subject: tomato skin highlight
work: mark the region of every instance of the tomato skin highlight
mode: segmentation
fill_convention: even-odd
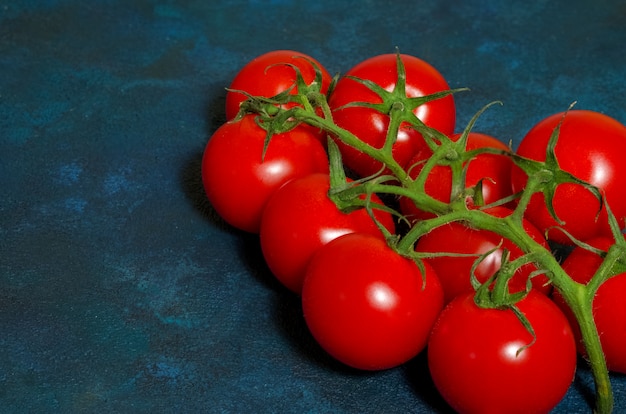
[[[381,238],[384,237],[365,209],[352,211],[348,214],[341,212],[327,195],[330,188],[330,179],[328,174],[318,173],[292,180],[285,184],[272,195],[264,210],[261,222],[260,241],[265,260],[275,277],[284,285],[295,293],[300,294],[308,262],[317,250],[323,245],[344,234],[357,232],[371,234]],[[395,231],[393,218],[390,213],[378,210],[374,213],[378,220],[391,232]],[[372,202],[383,203],[377,196],[373,195]]]
[[[611,371],[626,374],[626,299],[626,273],[620,273],[605,281],[598,289],[593,299],[593,314],[608,368]],[[563,268],[574,281],[584,284],[588,283],[602,262],[602,258],[593,252],[584,249],[580,247],[575,247],[562,264]],[[558,291],[553,294],[554,301],[559,305],[570,321],[578,344],[578,350],[581,355],[586,355],[578,324],[573,314]],[[614,242],[612,238],[600,236],[586,241],[587,244],[602,250],[607,251]]]
[[[272,193],[286,182],[294,178],[317,172],[328,173],[328,159],[324,147],[311,131],[297,127],[291,131],[273,136],[263,160],[262,156],[266,131],[256,124],[254,115],[247,115],[239,121],[227,122],[216,130],[206,145],[202,161],[202,179],[207,197],[218,214],[228,223],[234,227],[250,233],[259,233],[262,211]]]
[[[389,91],[394,90],[397,80],[396,54],[384,54],[369,58],[352,67],[337,83],[329,98],[329,105],[333,113],[333,120],[339,126],[351,132],[365,142],[379,149],[384,144],[390,117],[373,109],[362,107],[341,107],[352,102],[381,103],[380,97],[365,86],[346,76],[351,76],[372,81]],[[430,64],[416,57],[408,55],[400,55],[405,66],[407,83],[407,97],[419,97],[450,89],[444,77]],[[452,134],[455,126],[456,114],[453,96],[449,96],[426,103],[418,107],[414,112],[422,122],[447,134]],[[404,166],[418,149],[425,144],[421,135],[417,131],[406,124],[402,124],[393,148],[393,156],[400,165]],[[360,176],[369,176],[380,171],[383,165],[351,147],[337,141],[343,156],[344,164]]]
[[[517,350],[533,341],[531,335],[511,310],[485,309],[476,306],[472,293],[461,295],[452,301],[442,312],[433,329],[428,344],[428,364],[434,384],[445,400],[459,413],[501,414],[518,413],[548,413],[562,400],[574,378],[577,360],[574,337],[566,318],[556,305],[547,297],[537,292],[531,291],[528,296],[517,304],[535,330],[536,342],[516,355]]]
[[[443,305],[443,293],[434,271],[426,264],[425,287],[420,270],[412,260],[402,257],[388,247],[385,241],[372,235],[352,233],[340,237],[323,246],[314,256],[308,266],[302,293],[302,304],[306,323],[315,339],[325,351],[344,364],[361,370],[383,370],[403,364],[415,356],[424,349],[432,326]]]
[[[269,98],[274,96],[291,88],[296,80],[296,73],[292,65],[299,69],[305,82],[309,84],[315,80],[315,69],[311,62],[317,65],[322,74],[321,92],[326,94],[332,78],[328,71],[314,58],[301,52],[290,50],[274,50],[258,56],[243,66],[231,82],[229,89],[234,90],[227,92],[225,105],[227,121],[233,119],[239,111],[241,103],[247,99],[245,95],[237,91],[245,91],[251,95]],[[294,88],[290,93],[295,95],[298,88]]]
[[[623,161],[623,156],[626,152],[626,127],[616,120],[600,113],[587,110],[570,110],[564,118],[555,150],[556,157],[561,168],[579,178],[599,188],[604,195],[619,223],[620,227],[624,229],[624,218],[626,214],[626,165]],[[597,235],[610,234],[605,207],[600,210],[600,204],[593,194],[580,185],[567,183],[557,186],[554,197],[554,208],[558,217],[565,222],[563,227],[576,238],[580,240],[588,239]],[[563,117],[563,113],[557,113],[546,118],[535,125],[522,140],[517,150],[517,155],[540,161],[545,161],[547,145],[551,134]],[[559,243],[569,245],[573,244],[569,238],[557,229],[550,229],[558,224],[550,215],[546,207],[543,194],[539,193],[533,195],[526,211],[526,217],[542,231],[548,231],[548,238]],[[512,171],[512,184],[514,193],[520,191],[525,187],[527,179],[526,174],[516,165]],[[598,210],[600,214],[596,221]]]
[[[470,228],[458,222],[452,222],[434,229],[420,238],[415,247],[415,251],[436,253],[447,252],[476,255],[468,257],[456,257],[448,256],[427,258],[423,259],[432,266],[438,276],[444,290],[446,304],[460,294],[474,291],[470,281],[471,269],[478,256],[494,250],[475,270],[475,275],[479,282],[484,283],[500,268],[504,249],[508,249],[511,261],[523,255],[522,250],[512,242],[491,231]],[[537,270],[535,266],[530,263],[520,268],[509,282],[509,290],[513,292],[525,291],[527,279],[533,271]],[[553,290],[546,275],[537,275],[530,280],[534,288],[546,295]],[[530,236],[547,250],[549,249],[547,242],[541,233],[528,221],[524,219],[524,229]],[[506,217],[513,211],[503,207],[494,207],[486,210],[489,214],[499,217]]]
[[[482,179],[482,193],[485,205],[490,204],[513,194],[511,188],[511,170],[514,164],[510,156],[495,154],[481,154],[470,161],[466,172],[465,183],[466,188],[475,187]],[[452,187],[452,172],[449,166],[438,165],[431,170],[425,184],[425,192],[432,197],[449,204]],[[510,153],[509,147],[495,137],[486,134],[475,132],[470,132],[466,147],[468,151],[486,147],[499,149]],[[428,146],[424,146],[416,152],[406,166],[410,176],[415,179],[422,169],[424,162],[432,156],[432,151]],[[434,217],[434,214],[418,209],[410,199],[404,197],[400,199],[400,208],[403,214],[413,222]],[[460,134],[455,134],[450,137],[455,141],[459,139]],[[468,205],[472,206],[472,202],[468,199]],[[509,208],[512,204],[504,204]]]

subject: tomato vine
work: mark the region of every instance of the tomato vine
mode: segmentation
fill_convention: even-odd
[[[420,265],[430,254],[414,251],[418,239],[436,228],[452,222],[461,222],[472,228],[488,230],[510,240],[524,252],[523,257],[506,262],[493,279],[482,285],[473,280],[476,291],[475,302],[482,307],[511,308],[524,321],[515,304],[530,291],[510,293],[506,285],[514,270],[530,262],[540,269],[534,274],[545,274],[564,299],[578,322],[596,387],[596,412],[611,413],[613,406],[612,390],[608,371],[592,312],[593,296],[603,282],[613,276],[626,271],[626,243],[618,224],[600,190],[561,169],[554,150],[560,133],[558,126],[550,138],[545,161],[531,160],[500,149],[484,148],[466,151],[467,139],[480,115],[498,102],[489,103],[472,118],[458,140],[454,141],[445,134],[424,124],[413,112],[417,106],[464,90],[449,90],[419,98],[409,98],[406,93],[406,77],[403,62],[397,54],[397,86],[390,92],[372,82],[354,78],[379,96],[382,103],[353,102],[348,105],[366,107],[388,115],[390,119],[384,145],[378,148],[364,142],[357,136],[336,124],[327,101],[327,93],[320,90],[321,72],[316,66],[316,78],[310,86],[305,83],[297,67],[293,67],[297,79],[295,88],[270,98],[264,98],[248,95],[248,100],[242,104],[240,114],[257,113],[257,123],[267,130],[266,148],[273,134],[283,132],[303,123],[322,130],[331,137],[327,146],[330,157],[330,197],[342,211],[383,209],[403,217],[388,206],[371,202],[371,195],[380,194],[407,197],[422,210],[433,213],[436,217],[413,222],[403,234],[395,234],[381,226],[390,247],[402,256],[410,258]],[[588,284],[577,283],[565,272],[553,254],[528,235],[523,226],[523,216],[532,196],[538,192],[544,195],[549,212],[559,224],[559,218],[553,207],[553,199],[557,186],[565,183],[581,184],[606,207],[615,244],[605,252],[597,252],[605,259]],[[467,188],[464,181],[467,167],[477,155],[486,153],[507,155],[528,177],[525,188],[519,193],[485,207],[480,197],[480,186]],[[400,126],[405,122],[421,134],[433,154],[423,165],[418,175],[412,179],[405,167],[395,160],[392,151]],[[384,165],[379,174],[348,181],[335,140],[352,147]],[[452,171],[452,187],[449,202],[437,200],[425,192],[426,179],[434,167],[447,165]],[[517,205],[509,216],[497,217],[484,211],[489,207],[514,201]],[[589,249],[593,248],[570,236],[574,243]],[[473,207],[468,207],[468,199],[472,199]]]

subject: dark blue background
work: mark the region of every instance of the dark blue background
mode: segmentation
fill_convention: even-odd
[[[261,1],[42,0],[38,1],[0,1],[0,408],[1,412],[157,412],[406,413],[447,412],[428,379],[423,356],[400,368],[373,374],[357,373],[332,361],[315,345],[304,325],[298,300],[275,282],[264,265],[256,238],[230,229],[216,218],[204,197],[199,176],[200,156],[210,135],[223,121],[225,88],[242,64],[267,50],[289,48],[317,57],[332,72],[344,72],[364,58],[396,50],[420,57],[435,65],[454,87],[470,87],[472,91],[457,96],[460,129],[480,106],[501,99],[505,106],[490,108],[475,128],[516,143],[535,122],[578,101],[577,108],[598,110],[626,123],[625,87],[626,63],[626,7],[620,0],[572,0],[523,2],[450,0],[437,2],[352,0],[302,2],[285,0]],[[556,413],[590,412],[590,375],[582,364],[575,382]],[[617,412],[626,410],[626,379],[614,376]]]

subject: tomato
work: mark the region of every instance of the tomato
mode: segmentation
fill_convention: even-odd
[[[328,172],[328,160],[324,147],[309,129],[298,128],[273,136],[267,150],[264,161],[262,157],[266,131],[256,124],[254,115],[247,115],[239,121],[225,123],[216,130],[206,145],[202,161],[202,178],[206,194],[216,212],[229,224],[239,229],[253,233],[259,233],[262,211],[271,194],[278,188],[291,179],[317,172]]]
[[[574,337],[566,318],[556,305],[545,295],[532,291],[516,305],[531,323],[536,335],[536,342],[522,350],[534,339],[512,310],[478,308],[471,293],[459,296],[448,305],[439,316],[429,339],[427,355],[428,365],[434,384],[446,401],[459,413],[478,413],[482,414],[503,413],[547,413],[559,403],[566,393],[574,378],[577,360]]]
[[[315,80],[315,64],[321,72],[322,78],[321,92],[326,94],[332,78],[328,71],[315,59],[306,54],[290,50],[274,50],[261,55],[250,61],[239,71],[231,83],[229,89],[233,90],[244,91],[254,96],[272,97],[291,88],[296,82],[296,72],[293,66],[299,69],[305,82],[309,84]],[[226,96],[226,116],[228,120],[233,119],[238,113],[240,104],[248,98],[240,92],[229,91]],[[297,88],[293,88],[291,94],[297,93]]]
[[[555,151],[560,168],[599,188],[604,194],[622,229],[626,213],[626,165],[623,161],[623,155],[626,151],[626,127],[616,120],[600,113],[586,110],[573,110],[568,112],[563,121]],[[564,223],[563,228],[581,241],[601,234],[609,234],[606,209],[601,210],[597,198],[581,185],[566,183],[556,187],[553,204],[557,215]],[[522,140],[516,153],[524,157],[541,161],[545,160],[546,150],[550,135],[563,117],[563,112],[548,117],[534,126]],[[543,194],[537,193],[532,198],[526,212],[526,217],[542,231],[547,231],[550,239],[562,244],[573,244],[560,230],[551,228],[558,224],[550,215],[546,207]],[[512,184],[514,192],[524,189],[527,179],[526,174],[516,165],[512,172]],[[596,222],[596,216],[600,210],[600,216]]]
[[[482,194],[485,204],[491,204],[512,194],[510,177],[513,161],[509,156],[497,154],[480,154],[469,162],[464,183],[466,188],[475,187],[482,179]],[[436,199],[445,202],[450,202],[450,197],[452,186],[452,172],[449,166],[436,166],[430,171],[425,184],[425,192]],[[486,147],[498,149],[509,152],[509,147],[499,140],[489,135],[476,132],[470,132],[466,147],[468,151]],[[422,169],[424,162],[433,154],[429,147],[425,146],[419,150],[407,164],[407,168],[411,177],[416,178]],[[434,214],[418,209],[409,198],[400,198],[400,207],[403,214],[412,221],[434,217]],[[461,134],[454,134],[451,139],[458,140]]]
[[[272,272],[281,283],[294,292],[300,294],[307,265],[313,255],[321,246],[342,235],[353,232],[367,233],[383,238],[382,233],[369,215],[364,209],[352,211],[348,214],[341,212],[327,195],[330,188],[330,182],[328,174],[319,173],[292,180],[276,191],[267,203],[262,216],[260,234],[260,243],[266,263]],[[390,232],[394,232],[394,221],[390,213],[379,210],[375,212],[377,218]],[[383,203],[378,197],[373,196],[372,202]]]
[[[512,242],[490,231],[471,228],[459,222],[452,222],[434,229],[420,238],[415,247],[415,251],[438,253],[446,252],[475,255],[475,257],[449,256],[434,257],[425,259],[434,269],[444,289],[446,304],[461,293],[474,291],[470,281],[471,269],[477,257],[493,250],[475,269],[475,274],[478,280],[482,283],[486,282],[500,267],[504,248],[510,252],[510,260],[514,260],[523,254],[522,250]],[[530,263],[520,268],[509,282],[509,288],[511,292],[523,291],[531,273],[538,269]],[[548,295],[552,288],[546,275],[540,275],[532,278],[531,282],[534,288]],[[524,219],[524,229],[531,237],[545,248],[549,248],[544,236],[529,222]],[[498,217],[504,217],[511,214],[512,210],[502,207],[494,207],[486,211],[491,214]]]
[[[339,79],[329,99],[329,105],[332,111],[335,124],[351,132],[363,141],[380,149],[384,144],[390,117],[373,109],[362,107],[341,107],[352,102],[381,103],[380,97],[365,86],[346,76],[351,76],[372,81],[391,92],[397,84],[396,54],[385,54],[370,58],[358,64],[346,72],[345,76]],[[419,97],[447,90],[449,86],[443,76],[430,64],[416,57],[405,55],[400,55],[406,70],[406,96],[411,97]],[[454,131],[456,115],[453,96],[449,96],[420,105],[414,112],[423,123],[449,135]],[[425,144],[421,135],[407,124],[402,124],[393,148],[393,156],[400,165],[404,166],[418,149]],[[361,176],[369,176],[381,170],[382,165],[359,151],[338,141],[345,165]]]
[[[381,370],[397,366],[411,359],[424,349],[432,326],[442,308],[443,298],[441,287],[433,270],[426,264],[424,279],[416,263],[395,253],[380,237],[359,233],[350,233],[335,239],[318,250],[308,265],[302,292],[302,304],[306,323],[317,342],[332,356],[346,365],[363,370]]]
[[[626,373],[626,315],[626,277],[626,273],[620,273],[604,282],[599,288],[593,300],[593,314],[596,325],[609,370],[621,373]],[[602,258],[594,253],[580,247],[575,247],[563,263],[562,267],[572,279],[580,283],[587,283],[601,264]],[[580,331],[574,316],[565,303],[559,292],[555,290],[554,299],[562,308],[570,320],[575,334],[578,340],[579,352],[584,355],[585,351],[581,340]],[[600,236],[586,241],[592,246],[605,251],[614,243],[613,238]]]

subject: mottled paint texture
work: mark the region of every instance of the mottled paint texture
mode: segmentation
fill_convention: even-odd
[[[316,57],[332,72],[343,72],[366,57],[399,50],[428,60],[444,74],[452,87],[468,86],[472,91],[458,95],[459,129],[486,103],[502,99],[504,106],[491,108],[475,127],[515,144],[535,122],[578,101],[577,107],[605,112],[626,123],[626,107],[623,102],[626,74],[626,9],[621,1],[566,1],[504,2],[499,0],[427,2],[358,0],[302,2],[288,1],[27,0],[15,2],[0,1],[0,329],[0,405],[5,413],[41,412],[386,413],[447,412],[429,381],[423,356],[400,368],[373,374],[358,373],[336,364],[317,347],[304,326],[299,301],[275,282],[264,265],[257,238],[234,231],[219,220],[205,201],[199,177],[199,162],[206,141],[223,120],[224,89],[244,62],[270,49],[296,49]],[[556,413],[589,413],[591,378],[582,364],[575,383]],[[626,380],[614,377],[617,407],[626,407]]]

